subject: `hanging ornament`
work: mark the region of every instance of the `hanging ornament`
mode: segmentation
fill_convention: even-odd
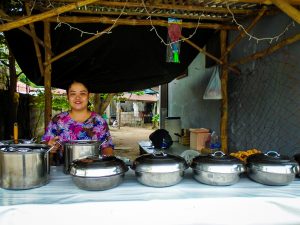
[[[169,23],[168,30],[168,40],[167,53],[167,57],[166,61],[168,62],[179,63],[180,46],[180,42],[179,40],[181,36],[181,28],[182,20],[174,18],[168,18],[168,25]]]

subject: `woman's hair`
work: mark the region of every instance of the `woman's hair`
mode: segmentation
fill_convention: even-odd
[[[68,95],[68,93],[70,88],[71,88],[72,84],[76,83],[80,83],[87,89],[88,93],[90,93],[90,89],[88,85],[84,82],[75,80],[74,80],[68,84],[67,87],[66,91]]]

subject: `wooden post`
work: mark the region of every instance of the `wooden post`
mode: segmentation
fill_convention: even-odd
[[[47,126],[51,119],[52,115],[52,102],[51,83],[51,64],[52,63],[48,64],[44,67],[44,78],[45,98],[45,104],[44,117],[45,127]],[[48,22],[44,22],[44,42],[47,47],[51,49],[51,45],[50,28],[50,23]],[[50,61],[51,59],[51,53],[45,47],[45,61],[46,63]]]
[[[227,93],[228,73],[228,67],[222,65],[221,80],[222,99],[221,104],[221,122],[220,126],[221,134],[221,144],[223,152],[226,154],[228,153],[228,97]],[[221,30],[220,34],[221,50],[221,56],[225,55],[223,59],[224,64],[226,65],[228,62],[228,58],[225,54],[226,50],[227,38],[227,31],[225,30]]]

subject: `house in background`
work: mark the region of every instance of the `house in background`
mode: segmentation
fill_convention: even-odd
[[[122,97],[122,101],[118,102],[114,100],[107,109],[106,112],[110,124],[112,124],[114,120],[120,121],[120,126],[142,126],[145,124],[152,124],[152,115],[158,114],[159,110],[159,96],[158,91],[159,93],[158,86],[153,88],[144,90],[145,94],[141,95],[125,92]],[[118,108],[120,109],[120,113],[118,115]]]

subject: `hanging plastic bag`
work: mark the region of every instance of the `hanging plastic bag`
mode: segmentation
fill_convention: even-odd
[[[215,66],[213,70],[212,75],[209,82],[204,94],[203,99],[222,99],[221,85],[221,81],[219,75],[219,66]]]

